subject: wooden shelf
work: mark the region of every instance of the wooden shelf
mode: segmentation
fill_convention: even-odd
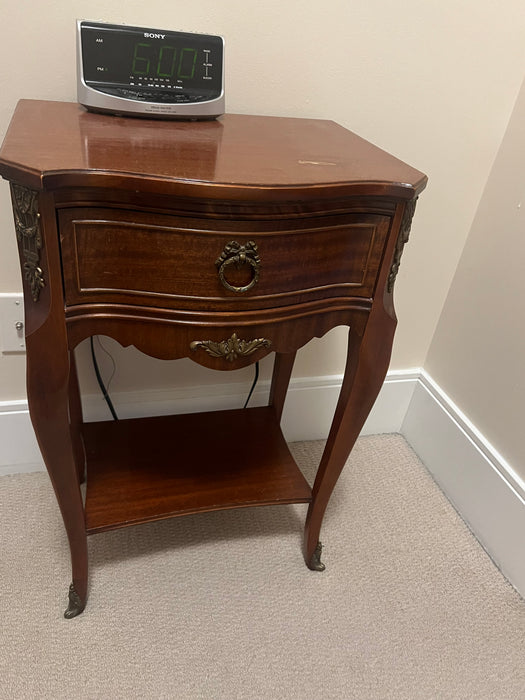
[[[88,534],[175,516],[206,511],[253,506],[306,502],[311,502],[311,489],[291,456],[272,408],[257,408],[83,424],[83,431],[87,460],[86,525]]]

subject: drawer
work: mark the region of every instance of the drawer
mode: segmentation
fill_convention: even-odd
[[[353,214],[305,219],[242,221],[190,218],[104,208],[72,208],[59,211],[59,222],[66,303],[70,305],[98,302],[106,302],[185,309],[236,310],[282,306],[331,297],[372,297],[390,221],[388,216],[372,214]]]

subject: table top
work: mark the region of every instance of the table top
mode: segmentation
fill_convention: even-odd
[[[324,120],[227,114],[215,121],[164,121],[123,117],[90,113],[76,103],[30,100],[21,100],[18,104],[0,152],[0,176],[37,189],[77,186],[141,187],[147,181],[156,183],[156,190],[198,196],[225,196],[225,188],[233,198],[246,194],[246,190],[271,190],[292,199],[313,188],[318,196],[376,195],[408,200],[416,196],[426,185],[425,175],[332,121]]]

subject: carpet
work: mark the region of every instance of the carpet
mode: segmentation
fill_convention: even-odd
[[[67,541],[47,473],[22,474],[0,477],[0,697],[7,699],[194,699],[231,700],[390,699],[517,700],[525,697],[525,604],[483,551],[401,435],[360,437],[334,492],[322,529],[324,573],[307,570],[300,554],[305,505],[254,508],[189,516],[89,537],[90,593],[85,613],[70,621],[63,618],[70,576]],[[323,448],[323,441],[296,443],[290,448],[305,475],[311,482]]]

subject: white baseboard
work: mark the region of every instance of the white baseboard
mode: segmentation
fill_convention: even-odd
[[[236,408],[242,407],[249,389],[245,382],[212,386],[199,386],[176,390],[130,392],[115,394],[112,398],[116,411],[120,418]],[[305,440],[323,439],[327,437],[343,377],[337,376],[292,379],[283,414],[283,432],[289,442]],[[43,464],[31,425],[26,401],[0,402],[0,475],[43,470]],[[363,434],[399,432],[419,374],[419,370],[408,370],[389,373],[372,411],[363,429]],[[84,417],[87,421],[108,420],[111,416],[101,395],[89,395],[83,398]],[[259,383],[250,402],[252,406],[263,405],[268,401],[269,381]]]
[[[44,467],[42,459],[31,423],[26,400],[25,401],[0,402],[0,476],[15,473],[41,471]]]
[[[461,516],[498,567],[516,589],[525,597],[525,558],[523,554],[523,533],[525,529],[525,483],[513,469],[432,379],[426,372],[422,371],[402,425],[401,431]]]

